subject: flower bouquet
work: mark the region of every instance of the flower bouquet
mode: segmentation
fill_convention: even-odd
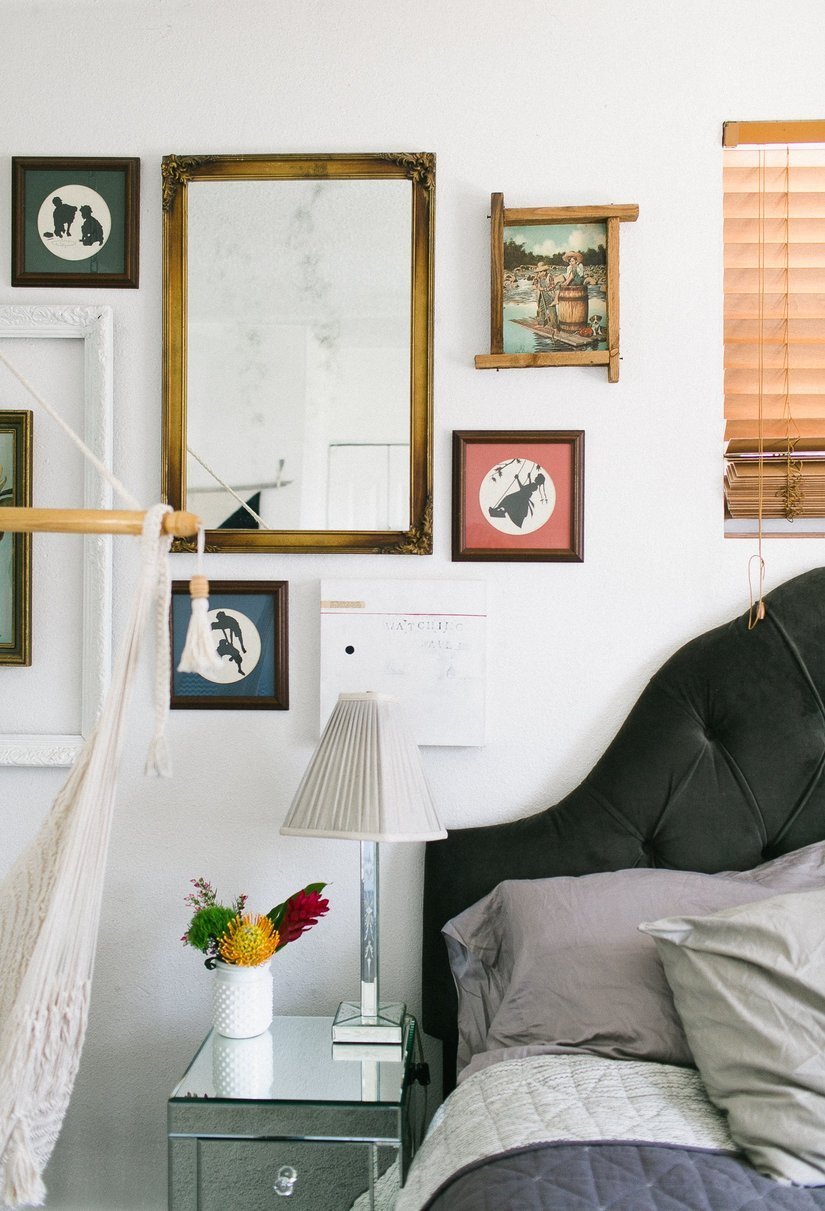
[[[195,912],[181,941],[206,954],[205,967],[212,969],[219,961],[238,966],[254,967],[268,961],[275,953],[310,929],[329,909],[329,901],[321,896],[325,883],[309,884],[263,915],[245,913],[248,896],[242,894],[229,906],[217,903],[217,893],[207,880],[200,878],[191,880],[195,891],[187,895],[184,902]]]
[[[263,915],[246,912],[247,895],[241,895],[228,906],[217,902],[217,892],[206,879],[191,879],[195,891],[185,896],[185,902],[194,912],[182,941],[205,954],[205,965],[216,972],[213,1003],[213,1023],[218,1033],[231,1038],[251,1037],[267,1029],[272,1019],[272,980],[270,961],[273,955],[314,926],[329,909],[329,901],[321,896],[325,883],[309,884]]]

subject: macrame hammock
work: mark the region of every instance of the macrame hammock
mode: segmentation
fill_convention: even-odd
[[[46,1191],[42,1176],[55,1145],[70,1100],[86,1030],[105,869],[128,693],[137,667],[141,643],[152,612],[156,633],[155,726],[145,772],[163,775],[170,773],[164,735],[169,703],[170,648],[168,619],[171,589],[167,557],[173,535],[198,535],[198,567],[191,583],[192,617],[180,666],[184,671],[207,672],[218,662],[208,620],[208,584],[202,574],[203,529],[199,519],[158,504],[145,513],[68,510],[0,509],[0,533],[39,530],[142,534],[141,574],[128,627],[101,715],[35,839],[16,862],[0,888],[0,935],[3,939],[4,962],[0,990],[0,1203],[7,1208],[44,1205]],[[138,504],[46,401],[42,399],[2,353],[1,360],[110,483],[132,506]]]

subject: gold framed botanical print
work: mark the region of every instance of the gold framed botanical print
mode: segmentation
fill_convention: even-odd
[[[0,665],[18,665],[27,666],[31,664],[31,534],[0,533]],[[12,507],[27,507],[31,505],[32,451],[32,412],[0,410],[0,505]]]

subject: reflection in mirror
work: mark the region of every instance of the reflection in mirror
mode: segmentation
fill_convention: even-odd
[[[167,157],[165,291],[166,498],[202,516],[210,531],[210,546],[235,550],[391,550],[425,553],[431,549],[430,412],[432,157],[362,157],[305,158],[216,157],[196,162]]]
[[[188,464],[186,508],[199,513],[211,528],[224,524],[240,507],[219,481],[229,484],[256,511],[270,529],[334,529],[407,530],[409,523],[410,190],[407,181],[230,181],[217,190],[210,181],[191,184],[188,208]],[[255,528],[258,523],[249,514],[232,522],[238,528]],[[403,477],[390,488],[390,469]]]

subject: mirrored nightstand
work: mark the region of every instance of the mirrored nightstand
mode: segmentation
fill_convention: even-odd
[[[357,1200],[357,1211],[371,1211],[381,1205],[380,1189],[404,1178],[414,1152],[423,1112],[415,1081],[416,1021],[407,1016],[401,1046],[368,1048],[331,1042],[331,1017],[276,1017],[267,1032],[253,1039],[234,1040],[210,1033],[168,1100],[169,1211],[261,1211],[281,1206],[316,1211],[348,1211]]]

